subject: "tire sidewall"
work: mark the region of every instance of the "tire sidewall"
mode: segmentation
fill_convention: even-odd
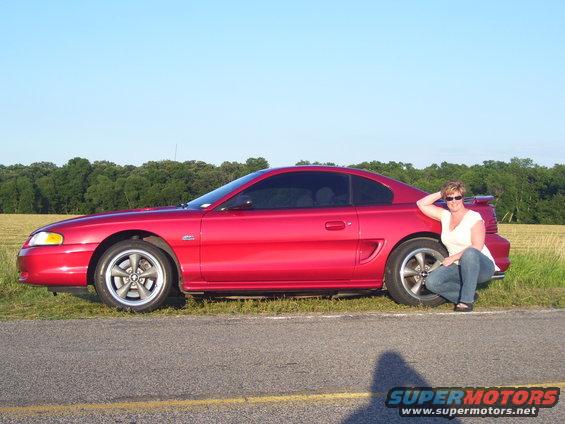
[[[418,249],[423,248],[433,250],[445,257],[448,255],[445,247],[436,240],[428,238],[420,238],[407,241],[396,248],[391,255],[389,262],[387,266],[385,279],[388,292],[395,301],[402,304],[411,305],[421,305],[434,307],[439,305],[445,303],[445,299],[438,295],[427,299],[418,298],[410,294],[402,282],[400,275],[401,266],[405,259],[413,252]]]
[[[125,240],[115,244],[105,251],[98,262],[95,272],[94,281],[96,291],[103,302],[107,305],[124,311],[145,312],[151,311],[161,306],[169,295],[172,285],[172,269],[166,253],[157,247],[147,242],[140,240]],[[105,280],[105,275],[108,267],[114,258],[122,252],[134,249],[144,251],[156,258],[163,271],[163,284],[158,295],[143,305],[129,305],[121,303],[110,293]]]

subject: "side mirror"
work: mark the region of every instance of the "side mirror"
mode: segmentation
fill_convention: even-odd
[[[233,202],[229,202],[232,203],[223,210],[245,210],[252,209],[253,207],[253,203],[251,197],[247,195],[240,195],[235,198]]]

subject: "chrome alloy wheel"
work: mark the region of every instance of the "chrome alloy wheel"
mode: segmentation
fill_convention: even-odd
[[[107,268],[104,276],[105,280],[105,284],[111,296],[123,305],[134,306],[141,306],[150,302],[159,295],[164,286],[164,271],[158,259],[147,251],[136,249],[131,249],[119,253],[111,260]]]
[[[425,300],[437,297],[438,295],[429,291],[425,287],[425,281],[429,273],[440,267],[445,256],[435,250],[428,248],[419,248],[409,253],[404,259],[400,267],[400,276],[402,284],[408,293],[415,298]]]

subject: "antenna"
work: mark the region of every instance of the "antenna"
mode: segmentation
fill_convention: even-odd
[[[175,161],[176,161],[177,155],[177,149],[178,143],[175,144],[174,160]]]

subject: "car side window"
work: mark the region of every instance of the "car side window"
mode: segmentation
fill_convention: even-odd
[[[353,176],[353,204],[357,206],[370,205],[387,205],[392,203],[393,197],[392,191],[387,187],[375,181],[359,176]]]
[[[349,179],[348,175],[331,172],[309,172],[295,172],[280,174],[270,177],[255,184],[222,205],[219,209],[225,209],[236,203],[238,197],[247,196],[251,201],[253,210],[313,208],[345,206],[349,205]]]

